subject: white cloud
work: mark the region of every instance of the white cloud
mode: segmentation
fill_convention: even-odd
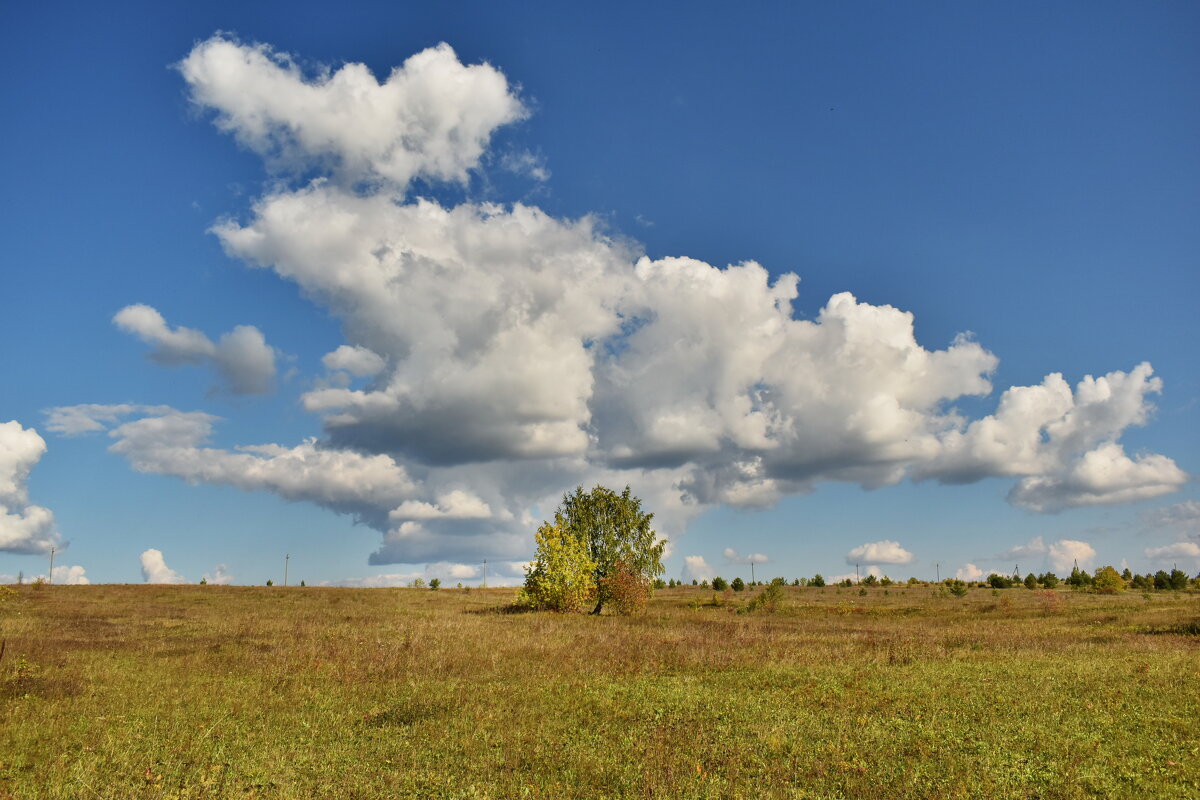
[[[60,407],[47,410],[47,428],[51,431],[68,437],[87,433],[105,431],[112,424],[124,417],[136,414],[162,415],[174,411],[170,406],[151,406],[128,404],[84,404],[80,405]]]
[[[1159,547],[1144,549],[1146,557],[1159,562],[1177,558],[1188,558],[1200,560],[1200,544],[1189,541],[1183,541]]]
[[[287,56],[218,36],[198,44],[179,66],[196,105],[216,111],[216,124],[285,173],[239,220],[225,219],[211,229],[229,255],[277,273],[337,319],[347,341],[322,360],[331,374],[301,400],[325,425],[323,441],[224,449],[206,445],[214,418],[201,413],[94,406],[55,409],[51,419],[69,433],[116,426],[113,449],[142,471],[278,494],[354,515],[384,534],[372,564],[460,563],[527,557],[536,521],[575,485],[635,486],[661,533],[673,536],[713,504],[761,508],[830,480],[881,488],[911,477],[961,483],[999,475],[1019,480],[1009,500],[1039,511],[1142,499],[1175,490],[1187,476],[1165,455],[1126,456],[1118,440],[1128,426],[1145,424],[1161,384],[1147,364],[1069,385],[1055,373],[1036,386],[1008,388],[993,415],[971,421],[952,406],[960,398],[988,395],[998,359],[966,334],[935,350],[917,342],[912,313],[838,293],[811,319],[796,319],[799,277],[748,262],[721,267],[686,257],[648,258],[630,241],[607,236],[595,218],[559,219],[531,206],[466,203],[452,207],[409,195],[411,180],[464,182],[479,167],[493,131],[526,114],[502,73],[487,65],[464,66],[444,44],[416,54],[381,83],[360,63],[306,74]],[[237,330],[229,334],[237,359],[196,331],[171,327],[148,305],[117,315],[168,361],[228,363],[227,380],[256,373],[267,344]],[[913,555],[885,542],[874,543],[878,563],[908,563]],[[371,379],[352,389],[350,376]]]
[[[710,581],[716,574],[715,570],[710,566],[702,556],[696,555],[684,556],[684,564],[681,575],[685,581],[693,580],[702,581]]]
[[[364,347],[359,346],[341,345],[335,350],[327,354],[322,358],[322,362],[328,370],[341,370],[357,377],[366,377],[375,375],[384,369],[386,363],[379,355]]]
[[[527,110],[510,90],[504,75],[487,64],[464,66],[445,43],[413,55],[381,84],[362,63],[348,63],[335,70],[323,68],[307,79],[293,59],[263,44],[245,45],[222,36],[215,36],[197,45],[178,66],[197,105],[217,111],[216,125],[275,166],[294,171],[317,165],[350,184],[363,179],[385,179],[405,188],[414,177],[463,182],[478,163],[495,128],[524,118]]]
[[[1025,544],[1016,546],[997,557],[1003,560],[1014,560],[1030,559],[1044,555],[1048,552],[1048,548],[1041,535],[1032,539]]]
[[[140,557],[141,571],[145,582],[153,584],[177,584],[185,582],[184,578],[178,573],[166,565],[162,552],[156,549],[152,548],[143,552]]]
[[[1125,503],[1157,497],[1178,490],[1189,478],[1169,457],[1147,453],[1130,460],[1117,440],[1126,427],[1145,424],[1153,409],[1146,396],[1161,392],[1161,380],[1152,376],[1152,367],[1144,362],[1128,373],[1115,371],[1099,378],[1086,375],[1073,392],[1059,373],[1048,375],[1040,386],[1009,388],[1003,395],[996,413],[942,434],[942,452],[916,469],[916,477],[934,477],[949,483],[968,481],[991,475],[1024,476],[1008,495],[1011,503],[1040,512],[1054,512],[1073,507]]]
[[[231,585],[234,581],[234,576],[229,573],[227,565],[222,563],[217,565],[212,572],[203,574],[202,578],[207,584],[218,585]]]
[[[136,336],[154,348],[149,355],[151,361],[166,365],[197,365],[209,363],[216,369],[228,391],[234,394],[264,394],[271,390],[276,371],[275,351],[267,345],[263,334],[253,326],[240,325],[225,334],[215,343],[201,332],[180,326],[172,329],[157,310],[143,303],[125,307],[114,316],[113,321],[119,328]]]
[[[1056,573],[1070,572],[1077,560],[1080,569],[1086,571],[1090,570],[1096,555],[1096,551],[1089,543],[1073,540],[1060,540],[1050,545],[1048,553],[1051,565]]]
[[[0,552],[27,553],[46,553],[53,546],[63,547],[55,525],[54,515],[49,509],[29,503],[27,482],[30,472],[46,452],[46,443],[34,428],[26,428],[14,420],[0,424]]]
[[[955,577],[959,580],[969,582],[975,582],[981,580],[984,576],[983,571],[973,563],[967,563],[956,571]]]
[[[723,552],[724,557],[731,563],[744,564],[754,564],[767,563],[770,559],[765,555],[760,553],[756,553],[744,555],[740,554],[733,548],[725,548]]]
[[[86,576],[84,567],[77,565],[63,565],[54,567],[52,571],[54,585],[89,585],[90,581]]]
[[[883,540],[876,542],[863,544],[849,551],[846,557],[846,564],[908,564],[914,560],[914,555],[910,552],[903,549],[898,541]]]

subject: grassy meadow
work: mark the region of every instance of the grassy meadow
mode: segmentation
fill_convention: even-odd
[[[710,591],[688,587],[657,592],[646,614],[636,617],[503,613],[515,590],[429,590],[138,585],[0,588],[0,798],[578,798],[983,798],[1200,797],[1200,595],[1171,592],[1109,595],[972,588],[965,598],[944,597],[928,586],[869,590],[789,587],[775,613],[738,614]]]

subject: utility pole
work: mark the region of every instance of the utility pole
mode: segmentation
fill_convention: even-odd
[[[755,578],[754,561],[751,561],[750,564],[752,571],[752,579],[751,583],[753,586],[756,582]]]
[[[487,561],[485,558],[483,561],[483,577],[482,588],[487,588]]]
[[[285,566],[284,587],[288,586],[288,563],[290,559],[290,554],[285,554]]]
[[[940,562],[935,562],[935,569],[937,577],[936,583],[940,583]]]
[[[859,573],[859,566],[856,562],[856,584],[861,582],[861,579]]]
[[[48,584],[52,585],[53,577],[54,555],[55,557],[56,548],[53,546],[51,546],[49,556],[50,556],[49,561],[49,575]]]

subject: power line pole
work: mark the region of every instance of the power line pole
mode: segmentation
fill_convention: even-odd
[[[750,564],[752,571],[752,586],[756,583],[754,566],[755,566],[753,561],[752,560]]]
[[[284,587],[288,586],[288,563],[290,559],[290,554],[285,554],[285,566]]]
[[[935,562],[935,567],[937,578],[936,582],[940,583],[940,562]]]
[[[49,556],[49,573],[48,584],[52,585],[53,577],[54,558],[56,550],[55,546],[51,546]]]
[[[485,558],[483,561],[483,577],[482,588],[487,588],[487,561]]]
[[[859,566],[856,562],[856,584],[861,582],[861,579],[859,573]]]

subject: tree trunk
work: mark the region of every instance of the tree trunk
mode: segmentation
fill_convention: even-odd
[[[589,615],[599,615],[601,612],[603,601],[599,599],[594,609]]]

